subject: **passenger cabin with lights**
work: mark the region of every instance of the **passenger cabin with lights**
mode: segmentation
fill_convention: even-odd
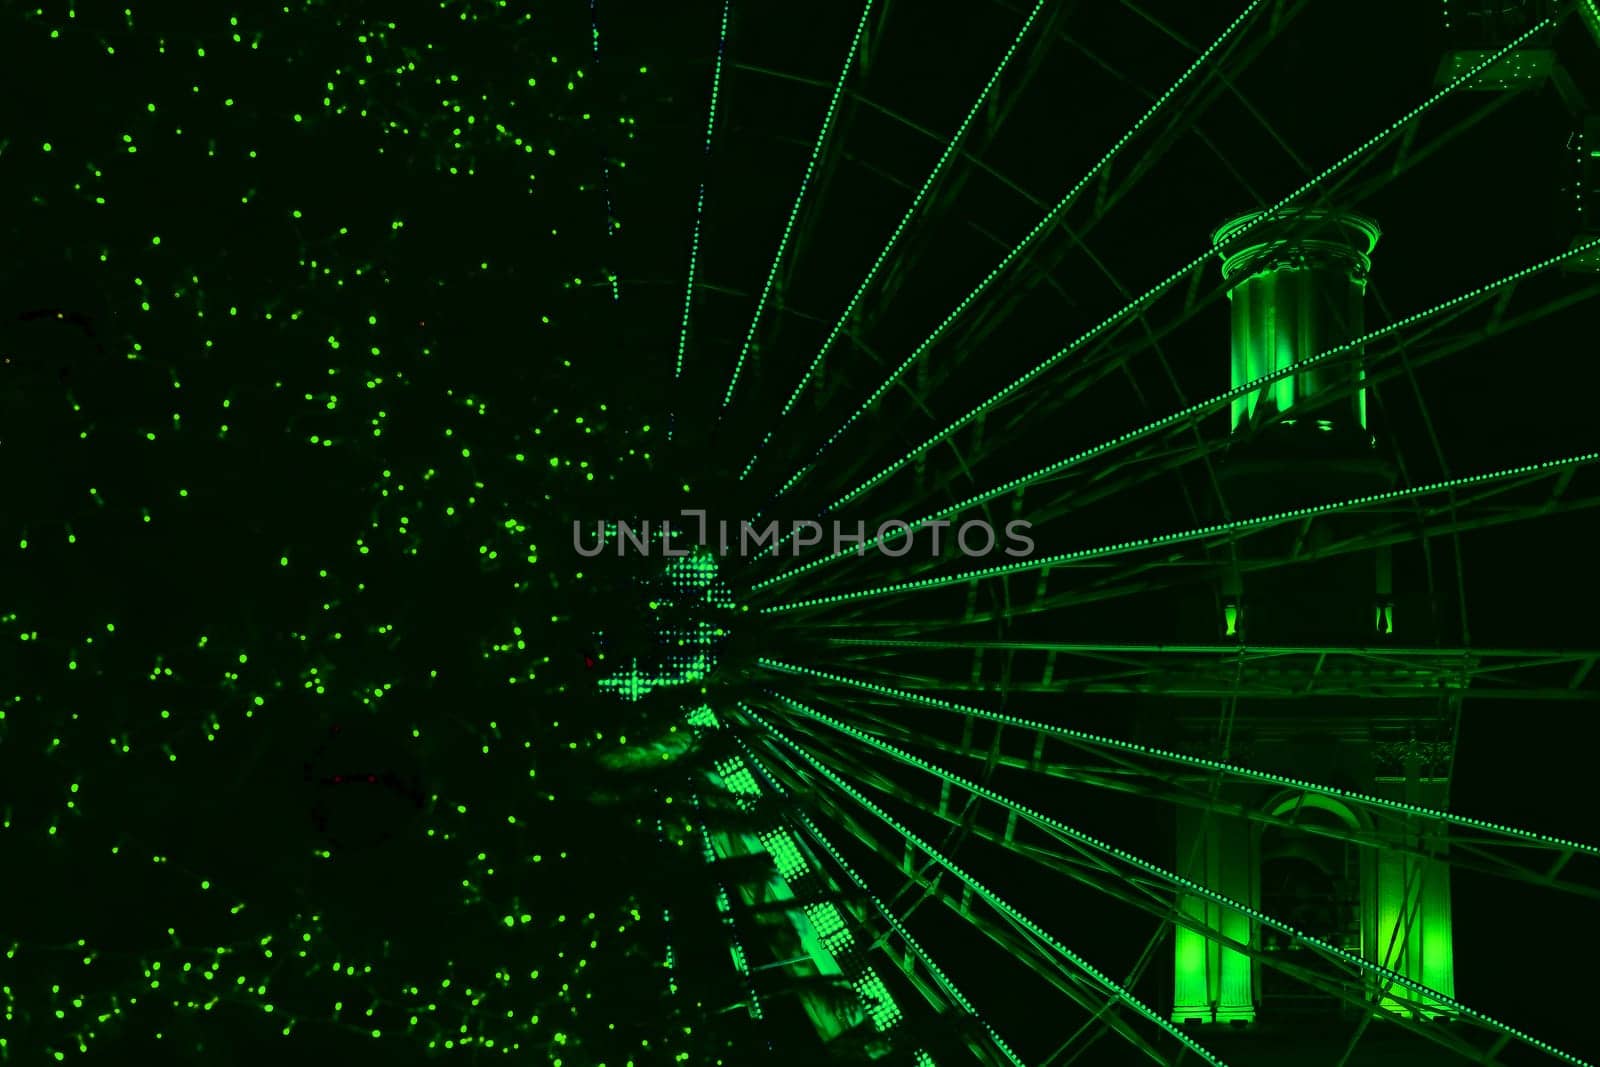
[[[1463,88],[1481,91],[1503,91],[1536,87],[1549,78],[1558,65],[1553,43],[1557,0],[1441,0],[1447,49],[1436,72],[1436,83],[1443,86],[1465,77],[1470,79]]]
[[[1575,273],[1600,273],[1600,114],[1589,114],[1573,133],[1569,142],[1573,157],[1573,185],[1577,227],[1570,251],[1575,253],[1564,265],[1566,270]],[[1600,36],[1600,15],[1597,15],[1597,36]]]

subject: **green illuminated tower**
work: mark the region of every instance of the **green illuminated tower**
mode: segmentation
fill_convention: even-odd
[[[1363,359],[1364,298],[1379,227],[1351,213],[1309,211],[1279,219],[1243,216],[1215,232],[1231,309],[1233,390],[1313,361],[1305,372],[1283,374],[1265,388],[1238,395],[1229,411],[1231,443],[1218,474],[1225,506],[1247,513],[1282,511],[1322,498],[1382,492],[1395,478],[1367,428]],[[1440,836],[1411,821],[1388,828],[1402,840],[1393,851],[1374,848],[1376,828],[1367,812],[1329,795],[1310,796],[1271,785],[1217,782],[1214,807],[1179,809],[1175,861],[1180,873],[1225,896],[1266,912],[1333,946],[1451,997],[1454,993],[1449,875]],[[1288,659],[1273,681],[1283,694],[1307,688],[1317,675],[1360,671],[1356,650],[1397,643],[1433,644],[1430,623],[1396,612],[1391,554],[1387,546],[1309,562],[1317,547],[1362,536],[1371,525],[1357,516],[1309,519],[1273,538],[1236,548],[1217,568],[1216,610],[1184,639],[1233,643],[1242,651],[1273,649]],[[1215,713],[1165,712],[1167,740],[1210,757],[1413,805],[1442,808],[1447,800],[1455,693],[1424,672],[1408,697],[1403,682],[1386,702],[1332,698],[1311,702],[1250,694],[1234,699],[1220,726]],[[1363,1014],[1364,1002],[1379,996],[1387,1009],[1421,1020],[1440,1014],[1424,996],[1390,996],[1381,979],[1354,980],[1236,910],[1190,895],[1174,937],[1173,1019],[1182,1024],[1250,1029],[1252,1043],[1229,1049],[1230,1062],[1270,1062],[1308,1034]],[[1308,969],[1318,982],[1285,976],[1283,966]]]
[[[1220,251],[1232,318],[1232,351],[1229,386],[1235,389],[1349,342],[1365,331],[1364,302],[1367,278],[1380,232],[1375,222],[1353,213],[1309,210],[1281,219],[1250,213],[1219,228],[1211,238]],[[1230,431],[1239,436],[1276,414],[1282,421],[1275,441],[1291,428],[1355,442],[1349,450],[1357,453],[1366,433],[1366,405],[1358,359],[1328,361],[1233,401]],[[1315,403],[1334,392],[1340,396],[1324,408]]]

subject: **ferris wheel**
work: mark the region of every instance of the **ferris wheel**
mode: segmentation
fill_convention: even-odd
[[[609,692],[657,708],[678,738],[666,760],[699,750],[697,843],[713,866],[752,1016],[800,1012],[826,1047],[919,1064],[1588,1062],[1456,981],[1470,896],[1507,883],[1578,903],[1600,896],[1594,843],[1496,817],[1456,761],[1482,714],[1552,715],[1592,699],[1593,648],[1508,640],[1479,614],[1559,610],[1475,593],[1474,538],[1540,520],[1559,525],[1548,551],[1583,553],[1573,516],[1595,504],[1595,439],[1578,408],[1560,406],[1535,424],[1496,421],[1496,394],[1534,350],[1551,381],[1581,372],[1564,342],[1596,308],[1595,126],[1585,97],[1597,18],[1583,5],[1451,4],[1424,14],[1266,2],[1173,9],[992,3],[933,25],[907,6],[875,1],[796,24],[725,5],[705,44],[703,122],[680,129],[682,263],[617,272],[642,377],[666,408],[684,511],[633,517],[680,541],[679,560],[650,560],[649,540],[601,523],[592,552],[630,556],[654,630],[629,642],[598,637]]]

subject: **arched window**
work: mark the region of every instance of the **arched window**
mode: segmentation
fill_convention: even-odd
[[[1352,953],[1362,952],[1365,877],[1362,850],[1348,839],[1347,832],[1360,829],[1360,818],[1346,806],[1325,796],[1300,794],[1278,798],[1267,807],[1268,816],[1293,825],[1270,825],[1262,828],[1258,848],[1261,910],[1304,933]],[[1339,1003],[1268,965],[1261,969],[1259,990],[1263,1011],[1275,1014],[1318,1014],[1336,1010]],[[1296,966],[1336,976],[1333,967],[1286,935],[1269,929],[1261,930],[1261,951],[1291,957]]]

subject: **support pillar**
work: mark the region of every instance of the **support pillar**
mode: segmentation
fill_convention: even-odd
[[[1410,853],[1384,851],[1377,855],[1369,918],[1363,931],[1363,951],[1367,958],[1445,996],[1454,998],[1453,935],[1449,865],[1443,857],[1433,858]],[[1442,744],[1411,741],[1404,747],[1401,776],[1379,778],[1379,794],[1414,805],[1436,807],[1444,801],[1445,780],[1439,764],[1445,757]],[[1410,990],[1396,989],[1382,1001],[1385,1009],[1432,1018],[1443,1012]],[[1419,835],[1426,825],[1426,819],[1414,817],[1407,820],[1408,830]],[[1421,836],[1409,836],[1407,844],[1419,848]]]
[[[1247,916],[1195,896],[1186,896],[1180,906],[1183,914],[1207,932],[1183,924],[1175,927],[1175,1022],[1245,1023],[1255,1019],[1254,963],[1250,956],[1212,940],[1215,935],[1251,945],[1253,927]],[[1220,894],[1254,907],[1256,902],[1256,862],[1253,829],[1247,820],[1184,807],[1178,814],[1178,874]]]

